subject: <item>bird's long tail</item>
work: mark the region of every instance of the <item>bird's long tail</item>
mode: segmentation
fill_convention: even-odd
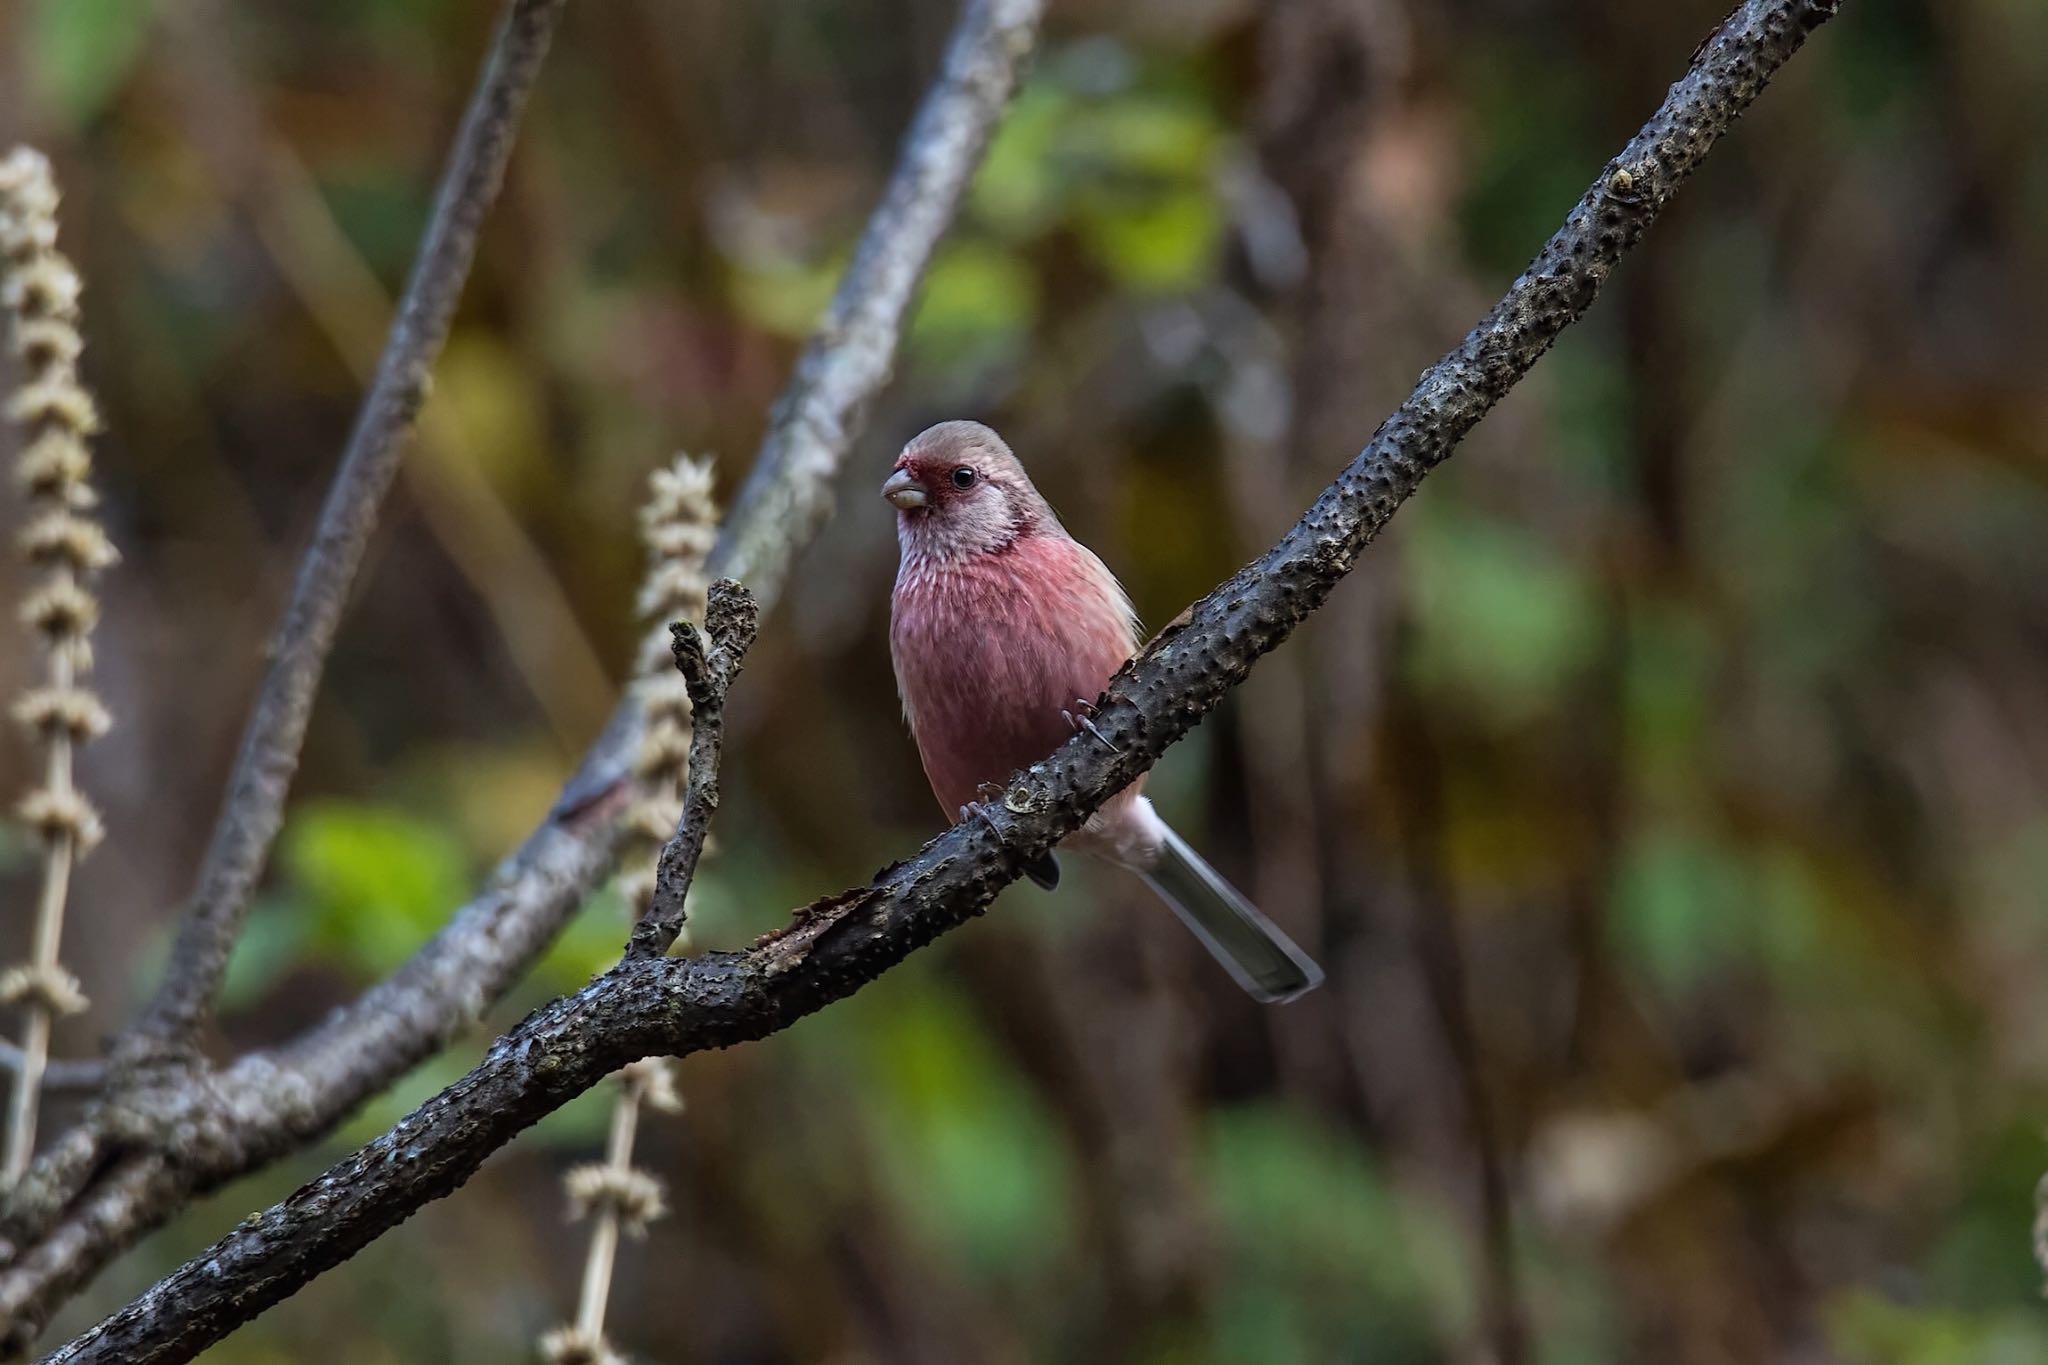
[[[1322,982],[1324,974],[1318,965],[1162,821],[1163,842],[1158,863],[1139,872],[1149,886],[1166,902],[1240,986],[1263,1003],[1283,1003],[1304,994]]]

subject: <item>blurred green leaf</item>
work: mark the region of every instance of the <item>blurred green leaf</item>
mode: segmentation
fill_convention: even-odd
[[[1635,833],[1624,849],[1619,863],[1614,925],[1625,959],[1637,965],[1668,990],[1684,990],[1711,976],[1720,967],[1739,958],[1750,940],[1754,909],[1738,852],[1699,830],[1675,824],[1656,824]]]
[[[348,963],[364,976],[380,976],[398,965],[468,899],[473,884],[469,858],[449,832],[419,817],[390,807],[343,801],[326,801],[309,804],[293,817],[281,842],[281,860],[288,886],[304,907],[314,945]]]
[[[1214,184],[1217,163],[1226,138],[1221,118],[1207,102],[1181,91],[1134,89],[1093,97],[1081,96],[1050,79],[1040,79],[1024,91],[977,182],[972,204],[979,222],[1000,237],[1019,243],[1071,224],[1088,251],[1120,287],[1140,292],[1177,291],[1196,285],[1213,273],[1224,226]]]
[[[615,882],[599,890],[568,922],[529,977],[528,985],[543,998],[580,990],[594,976],[610,968],[619,960],[631,924]]]
[[[1037,304],[1035,277],[1017,256],[990,244],[957,238],[946,246],[932,264],[913,323],[909,343],[928,359],[958,364],[1020,340],[1034,322]]]
[[[2044,1270],[2026,1253],[2026,1226],[2044,1170],[2048,1170],[2048,1140],[2044,1140],[2044,1099],[2037,1083],[2030,1094],[1999,1095],[1985,1109],[2007,1114],[2001,1123],[1971,1136],[1954,1164],[1962,1187],[1954,1205],[1942,1211],[1940,1236],[1926,1265],[1943,1307],[1994,1314],[2016,1303],[2031,1302],[2037,1305],[2031,1317],[2043,1346],[2048,1346],[2048,1315],[2038,1307]],[[2048,1350],[2033,1358],[2048,1361]]]
[[[1205,189],[1176,189],[1160,193],[1098,192],[1084,196],[1078,223],[1083,239],[1120,286],[1139,292],[1169,292],[1189,289],[1212,273],[1223,231],[1220,208],[1212,192]]]
[[[394,295],[402,283],[428,212],[432,182],[428,171],[401,163],[356,159],[318,165],[320,191],[345,234]]]
[[[2010,1309],[1980,1316],[1890,1302],[1867,1291],[1853,1291],[1836,1298],[1826,1314],[1830,1340],[1849,1365],[2033,1365],[2048,1357],[2048,1329],[2037,1310]]]
[[[265,897],[258,900],[241,935],[236,940],[220,996],[222,1010],[230,1011],[245,1008],[260,999],[286,970],[303,958],[311,930],[301,906],[288,899]]]
[[[871,1143],[883,1180],[904,1220],[935,1250],[983,1277],[1014,1283],[1038,1273],[1068,1242],[1072,1177],[1061,1135],[1039,1102],[988,1040],[976,1015],[949,991],[914,972],[897,972],[885,991],[865,993],[835,1007],[835,1027],[805,1029],[797,1035],[805,1049],[840,1077],[852,1077],[866,1100],[859,1117],[873,1127]]]
[[[1453,688],[1482,703],[1498,720],[1515,724],[1560,702],[1562,689],[1588,662],[1597,639],[1599,603],[1583,572],[1554,548],[1519,528],[1438,502],[1414,522],[1403,549],[1418,621],[1414,664],[1425,686]]]
[[[1583,70],[1569,63],[1564,53],[1540,53],[1478,33],[1472,42],[1458,44],[1456,79],[1478,147],[1460,215],[1470,254],[1481,267],[1505,273],[1523,266],[1583,192],[1609,152],[1603,140],[1592,136],[1591,86]],[[1527,62],[1543,62],[1543,98],[1528,99]]]
[[[463,466],[457,476],[472,468],[510,502],[531,489],[546,497],[551,469],[542,445],[545,422],[539,398],[530,382],[525,359],[490,330],[465,327],[452,332],[436,370],[434,400],[444,429],[456,438],[445,443],[422,442],[418,457]]]
[[[1060,131],[1071,112],[1071,96],[1060,86],[1043,80],[1031,82],[1017,97],[992,144],[972,189],[970,204],[977,221],[1014,240],[1043,231],[1059,212],[1061,187],[1053,153]]]
[[[1924,96],[1942,48],[1934,18],[1920,5],[1893,2],[1879,4],[1865,22],[1844,26],[1837,42],[1828,47],[1826,59],[1841,107],[1853,117],[1868,122],[1880,122],[1887,111]]]
[[[1716,635],[1710,623],[1683,604],[1655,599],[1639,603],[1630,618],[1622,681],[1625,730],[1630,742],[1627,758],[1632,777],[1650,793],[1664,795],[1675,805],[1696,794],[1703,764],[1711,762],[1711,686],[1717,656]]]
[[[1076,106],[1077,114],[1058,151],[1075,171],[1107,179],[1155,178],[1165,182],[1198,183],[1208,179],[1222,143],[1222,129],[1214,110],[1186,98],[1136,92]]]
[[[442,20],[451,0],[359,0],[344,14],[367,30],[388,35],[395,39],[407,39],[417,43],[422,34],[431,32]]]
[[[29,56],[25,64],[37,99],[54,117],[74,127],[90,121],[118,90],[144,50],[153,16],[153,0],[34,0],[27,28]]]
[[[880,1146],[907,1216],[981,1272],[1012,1274],[1051,1255],[1066,1238],[1070,1178],[1060,1136],[1033,1096],[994,1052],[974,1017],[945,991],[934,990],[903,999],[871,1042],[894,1118],[882,1118]]]
[[[1363,1145],[1322,1129],[1301,1115],[1277,1109],[1241,1108],[1214,1113],[1209,1127],[1207,1180],[1227,1243],[1230,1270],[1217,1309],[1226,1338],[1249,1340],[1261,1329],[1274,1330],[1281,1301],[1289,1303],[1291,1326],[1274,1341],[1274,1354],[1230,1355],[1222,1359],[1326,1360],[1361,1341],[1374,1341],[1374,1361],[1435,1360],[1439,1325],[1469,1325],[1474,1313],[1472,1276],[1454,1215],[1404,1198],[1371,1162]]]
[[[804,337],[818,324],[831,300],[846,266],[846,258],[836,255],[819,261],[746,264],[734,263],[732,279],[733,302],[745,318],[770,331],[789,337]]]
[[[1632,441],[1631,406],[1638,398],[1630,389],[1628,373],[1615,348],[1575,330],[1565,336],[1546,358],[1560,468],[1591,496],[1624,497],[1632,493],[1637,451]]]

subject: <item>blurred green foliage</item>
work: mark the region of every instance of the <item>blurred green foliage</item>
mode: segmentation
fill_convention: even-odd
[[[877,1099],[862,1118],[884,1187],[912,1219],[910,1230],[935,1255],[980,1281],[1032,1283],[1046,1275],[1072,1238],[1072,1183],[1056,1120],[1007,1067],[968,1009],[943,988],[931,987],[900,997],[883,996],[830,1030],[807,1030],[802,1037],[810,1065],[828,1069]]]
[[[1473,1277],[1453,1218],[1403,1194],[1348,1140],[1282,1110],[1249,1108],[1216,1112],[1207,1135],[1207,1175],[1228,1250],[1231,1283],[1217,1306],[1220,1327],[1215,1358],[1313,1362],[1345,1355],[1355,1342],[1373,1341],[1375,1361],[1428,1360],[1439,1332],[1468,1330],[1475,1312],[1469,1298]],[[1320,1305],[1322,1312],[1304,1313],[1307,1304]]]
[[[2048,706],[2048,447],[2043,446],[2048,8],[2015,0],[1866,0],[1827,29],[1610,284],[1601,304],[1400,516],[1333,602],[1156,776],[1152,795],[1331,967],[1330,987],[1284,1013],[1253,1012],[1116,879],[1073,867],[1058,899],[1023,890],[884,981],[766,1043],[689,1062],[686,1116],[643,1129],[677,1215],[623,1255],[612,1335],[646,1361],[1508,1362],[1504,1300],[1541,1365],[1839,1360],[1850,1365],[1988,1365],[2048,1358],[2027,1223],[2048,1150]],[[735,700],[725,811],[691,906],[696,948],[730,949],[938,828],[893,699],[882,619],[894,546],[868,488],[897,441],[936,416],[988,416],[1014,435],[1067,522],[1115,566],[1155,624],[1266,545],[1555,226],[1726,2],[1481,4],[1357,6],[1056,6],[1055,29],[925,283],[896,391],[875,409],[835,525],[806,559]],[[574,6],[435,387],[454,439],[419,449],[338,654],[272,880],[234,959],[221,1026],[236,1047],[299,1028],[402,963],[544,810],[632,650],[638,488],[668,448],[718,452],[729,492],[794,351],[829,303],[950,8],[809,0],[789,6]],[[103,463],[129,574],[112,587],[105,674],[123,687],[109,768],[85,773],[118,837],[85,871],[94,981],[147,980],[269,619],[349,416],[356,380],[331,326],[348,280],[404,278],[444,134],[494,8],[477,0],[217,12],[127,0],[25,0],[10,14],[0,107],[59,156],[108,426]],[[607,1095],[567,1107],[445,1201],[218,1349],[222,1362],[517,1359],[571,1305],[581,1249],[554,1178],[602,1141]],[[308,1152],[198,1208],[73,1308],[81,1324],[462,1074],[486,1035],[614,962],[627,926],[614,892],[585,907],[484,1025]],[[325,215],[352,259],[307,271],[255,226]],[[1245,242],[1298,232],[1307,281],[1263,277]],[[246,147],[270,139],[304,165],[310,203]],[[34,850],[0,833],[6,895],[25,882]],[[192,88],[246,98],[248,144]],[[538,621],[545,648],[508,649],[504,625]],[[1506,1210],[1490,1223],[1479,1174],[1490,1160]],[[1259,222],[1246,176],[1290,206]],[[439,503],[432,475],[478,479]]]
[[[1590,580],[1542,539],[1522,529],[1456,508],[1430,507],[1419,516],[1402,546],[1418,635],[1411,658],[1417,686],[1467,697],[1474,712],[1511,727],[1560,706],[1594,653],[1598,623]]]
[[[28,0],[27,49],[23,69],[30,73],[38,100],[64,122],[76,126],[89,122],[117,92],[145,50],[155,0]]]

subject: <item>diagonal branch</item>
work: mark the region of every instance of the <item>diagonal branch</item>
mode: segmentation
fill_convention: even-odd
[[[752,499],[729,515],[709,571],[731,577],[745,567],[749,590],[764,611],[773,603],[762,581],[778,581],[819,524],[790,522],[777,509],[828,504],[831,480],[851,449],[865,406],[887,381],[915,292],[945,226],[956,212],[1014,90],[1037,32],[1043,0],[966,0],[936,79],[906,137],[896,168],[837,295],[778,402],[747,488]],[[486,894],[458,911],[447,928],[383,983],[282,1049],[231,1067],[223,1083],[250,1105],[266,1108],[277,1070],[318,1096],[319,1120],[304,1131],[314,1136],[471,1024],[482,1007],[507,991],[614,865],[622,835],[603,807],[566,796],[544,823],[502,862]],[[627,698],[568,785],[571,793],[614,791],[640,741],[637,707]],[[860,364],[832,360],[835,344],[863,353]],[[5,1277],[0,1275],[0,1319],[7,1307]]]
[[[427,230],[376,374],[348,442],[270,650],[271,663],[247,723],[233,774],[184,919],[179,926],[159,990],[137,1023],[136,1034],[148,1047],[187,1042],[209,1014],[281,820],[324,667],[385,495],[429,389],[430,379],[472,264],[482,222],[497,196],[524,105],[567,0],[510,0],[450,157]]]
[[[703,631],[684,621],[671,625],[673,657],[690,696],[692,729],[684,804],[676,832],[662,850],[657,867],[653,902],[630,934],[625,956],[630,960],[663,956],[675,942],[684,923],[686,898],[720,801],[719,778],[725,699],[758,632],[759,610],[749,590],[728,577],[711,584]]]
[[[1114,747],[1077,738],[1011,781],[990,822],[957,825],[867,887],[819,901],[746,952],[626,960],[576,995],[545,1006],[496,1043],[473,1071],[376,1140],[228,1236],[49,1360],[164,1365],[185,1360],[357,1251],[430,1200],[449,1194],[516,1133],[631,1060],[659,1053],[682,1055],[761,1038],[859,988],[927,942],[978,913],[1034,859],[1155,762],[1323,602],[1402,501],[1592,303],[1603,281],[1772,75],[1838,7],[1838,0],[1745,0],[1699,50],[1656,114],[1608,167],[1509,292],[1456,349],[1433,365],[1361,452],[1274,547],[1182,614],[1111,681],[1096,721]]]
[[[640,743],[637,706],[624,701],[555,810],[499,865],[482,892],[390,977],[284,1047],[243,1057],[212,1080],[223,1111],[215,1143],[166,1146],[123,1160],[118,1188],[86,1186],[106,1144],[93,1129],[74,1129],[61,1153],[38,1164],[0,1219],[0,1350],[25,1341],[69,1293],[189,1200],[325,1134],[363,1102],[466,1030],[521,977],[614,866],[624,844],[619,783]],[[1009,102],[1037,33],[1044,0],[966,0],[937,76],[905,138],[896,168],[840,290],[778,403],[749,485],[750,503],[730,517],[714,563],[746,567],[756,582],[777,581],[815,530],[823,511],[792,521],[785,509],[829,507],[829,483],[849,452],[867,402],[886,383],[917,287]],[[858,354],[835,360],[835,346]]]

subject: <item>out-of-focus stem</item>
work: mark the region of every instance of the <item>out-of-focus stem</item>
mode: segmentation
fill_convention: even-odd
[[[666,1212],[660,1182],[632,1165],[638,1117],[643,1105],[673,1111],[681,1106],[663,1061],[645,1059],[618,1072],[619,1093],[612,1114],[604,1162],[572,1169],[565,1179],[573,1214],[590,1211],[593,1219],[574,1324],[548,1333],[541,1340],[542,1355],[552,1365],[617,1365],[622,1359],[604,1338],[605,1316],[622,1232],[637,1235]]]
[[[606,1205],[596,1217],[583,1274],[576,1327],[588,1340],[601,1340],[620,1231],[619,1213],[614,1206]],[[617,1172],[630,1171],[638,1119],[640,1088],[632,1079],[622,1081],[621,1092],[611,1117],[606,1157],[607,1166]]]
[[[11,1097],[6,1131],[4,1160],[0,1160],[0,1184],[11,1184],[27,1166],[34,1144],[38,1109],[54,1020],[48,1000],[32,995],[27,1001],[20,1062]],[[31,970],[45,978],[58,971],[63,921],[76,849],[73,834],[65,830],[54,835],[47,846],[31,951]],[[60,733],[49,744],[45,787],[62,798],[73,796],[70,740]],[[49,676],[52,687],[69,688],[73,681],[70,659],[53,651]]]
[[[0,1154],[0,1185],[12,1186],[30,1163],[55,1017],[84,1008],[84,999],[59,962],[63,923],[74,865],[98,837],[98,817],[74,785],[73,756],[78,745],[104,732],[108,722],[104,707],[89,690],[90,635],[99,611],[90,580],[117,557],[90,512],[98,500],[90,484],[89,437],[98,424],[91,399],[78,381],[77,361],[84,344],[78,325],[80,278],[56,248],[58,191],[47,157],[18,147],[0,163],[0,293],[11,316],[9,351],[22,365],[22,383],[7,403],[7,416],[24,434],[16,472],[31,515],[19,538],[25,559],[42,572],[22,607],[23,620],[41,637],[45,664],[42,683],[19,699],[15,715],[44,748],[44,782],[23,801],[19,813],[43,841],[42,877],[28,961],[0,975],[0,1002],[22,1005],[23,1034]]]

